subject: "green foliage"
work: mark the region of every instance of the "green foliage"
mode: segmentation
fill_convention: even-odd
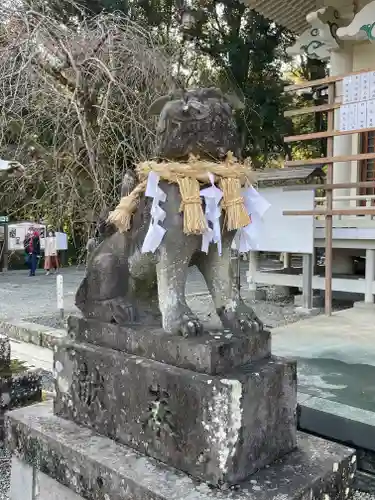
[[[239,0],[191,0],[188,11],[194,18],[194,22],[185,29],[181,30],[181,1],[175,0],[82,0],[77,5],[68,0],[53,0],[48,3],[48,10],[56,17],[96,15],[103,11],[114,13],[120,11],[139,23],[158,37],[161,44],[167,44],[180,54],[175,78],[186,86],[193,85],[216,85],[227,91],[235,92],[244,100],[245,108],[237,117],[245,157],[250,156],[257,169],[270,165],[284,156],[305,158],[324,153],[324,141],[304,142],[291,146],[283,144],[284,135],[300,134],[324,129],[324,119],[319,122],[310,115],[302,115],[292,120],[285,119],[283,113],[289,107],[304,107],[310,103],[317,104],[319,100],[310,95],[304,95],[298,98],[283,94],[284,81],[283,72],[287,60],[285,48],[293,42],[292,34],[249,8]],[[325,75],[325,63],[301,58],[300,65],[289,75],[294,79],[316,79]]]
[[[290,73],[289,78],[295,81],[306,80],[311,81],[320,79],[325,77],[327,73],[327,67],[325,62],[305,58],[301,57],[299,65]],[[291,126],[291,135],[299,135],[322,131],[326,130],[327,124],[326,116],[322,113],[305,114],[294,117]],[[302,159],[322,156],[326,156],[326,139],[311,141],[304,141],[293,143],[290,154],[293,159]],[[308,90],[299,96],[294,96],[292,106],[294,108],[302,108],[317,105],[324,104],[326,101],[325,97],[319,91],[314,93]]]

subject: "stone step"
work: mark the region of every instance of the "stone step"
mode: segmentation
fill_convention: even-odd
[[[298,398],[299,405],[298,418],[298,428],[303,431],[353,447],[357,453],[357,463],[358,473],[356,481],[356,489],[371,493],[375,493],[375,412],[358,408],[322,398],[299,393]]]
[[[365,471],[375,474],[375,412],[351,406],[327,399],[299,393],[298,398],[299,407],[298,418],[298,425],[301,430],[351,446],[358,450],[359,467]]]
[[[330,499],[343,500],[348,498],[352,490],[356,467],[356,458],[352,449],[302,433],[298,433],[298,448],[270,466],[254,474],[251,479],[225,491],[210,487],[205,483],[194,480],[189,476],[114,441],[98,435],[92,430],[53,415],[51,403],[42,403],[21,411],[16,410],[8,414],[8,442],[13,455],[11,494],[12,500],[33,500],[36,496],[36,489],[40,500],[82,500],[86,498],[121,500],[128,497],[137,500],[271,500],[276,498],[294,500],[308,498],[312,500]]]
[[[355,478],[355,489],[359,491],[371,494],[374,494],[375,490],[375,475],[359,470],[358,469]]]

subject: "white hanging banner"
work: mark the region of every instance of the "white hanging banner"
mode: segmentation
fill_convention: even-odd
[[[251,186],[244,189],[242,193],[244,199],[244,203],[247,211],[248,211],[249,215],[254,213],[258,214],[260,218],[262,218],[271,205],[264,197],[260,195],[258,191]]]
[[[221,190],[214,185],[214,177],[212,174],[208,174],[212,186],[201,190],[200,195],[205,199],[205,214],[208,227],[210,222],[212,227],[210,227],[202,236],[202,243],[201,250],[206,253],[208,253],[209,246],[211,242],[216,243],[218,248],[219,255],[222,255],[222,249],[220,225],[221,208],[220,204],[223,194]]]
[[[159,205],[160,202],[165,202],[166,198],[166,194],[164,192],[159,186],[160,176],[154,172],[150,172],[148,178],[145,195],[153,198],[153,201],[151,209],[151,220],[149,228],[142,246],[141,252],[144,253],[150,252],[154,253],[159,246],[163,238],[166,231],[159,223],[164,221],[166,214],[164,210]]]
[[[243,228],[239,229],[236,234],[233,241],[232,248],[235,249],[241,253],[247,252],[251,250],[257,250],[259,247],[259,236],[262,224],[262,218],[270,207],[270,203],[264,198],[251,186],[249,188],[245,188],[242,193],[246,209],[251,219],[251,223]]]

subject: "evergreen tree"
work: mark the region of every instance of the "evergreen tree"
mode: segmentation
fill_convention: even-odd
[[[264,165],[267,160],[284,152],[283,135],[287,130],[288,124],[282,115],[287,101],[283,98],[282,63],[286,60],[285,49],[292,39],[286,30],[269,21],[259,14],[247,7],[239,0],[220,0],[206,1],[203,5],[201,0],[195,0],[193,6],[196,22],[187,32],[197,51],[208,56],[215,68],[217,68],[222,85],[226,85],[239,94],[245,101],[245,111],[238,119],[245,155],[252,157],[257,166]]]

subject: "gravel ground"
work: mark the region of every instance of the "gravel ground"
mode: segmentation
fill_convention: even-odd
[[[273,328],[290,324],[310,316],[302,313],[295,307],[292,298],[286,299],[280,299],[273,301],[268,300],[260,301],[254,301],[250,299],[248,291],[245,288],[242,293],[244,298],[253,308],[256,313],[265,323],[269,327]],[[202,317],[209,317],[215,314],[211,298],[207,295],[198,295],[197,297],[191,296],[188,299],[193,309],[198,311]],[[57,329],[64,329],[66,326],[66,321],[62,320],[58,313],[48,316],[40,316],[27,318],[27,321],[33,323]],[[352,307],[352,302],[347,302],[337,301],[333,303],[333,311],[342,309]]]
[[[55,314],[57,315],[47,316],[40,316],[31,318],[27,318],[27,321],[33,323],[44,326],[53,328],[54,329],[63,329],[66,327],[66,323],[67,322],[62,319],[61,319],[59,314]]]
[[[36,277],[32,278],[33,282],[33,288],[38,290],[37,294],[30,294],[30,279],[24,271],[18,271],[10,272],[0,276],[0,320],[23,320],[40,324],[53,328],[65,328],[56,309],[56,279],[55,275],[45,276],[43,271],[39,270]],[[291,301],[278,301],[279,297],[275,289],[268,287],[269,300],[253,302],[255,311],[265,324],[270,327],[282,326],[297,321],[306,317],[297,310]],[[64,304],[66,316],[79,313],[74,304],[75,293],[84,275],[84,268],[64,268],[62,272],[64,283]],[[198,269],[194,267],[189,270],[186,290],[188,295],[199,294],[208,290]],[[214,315],[212,301],[207,297],[199,296],[198,300],[190,299],[191,304],[195,310],[199,311],[200,315],[207,316]],[[244,299],[249,299],[246,273],[248,269],[248,262],[241,262],[241,280]],[[261,263],[261,269],[276,269],[280,267],[280,262],[276,260],[268,260]],[[346,306],[342,303],[337,303],[334,308],[341,309]],[[298,267],[300,263],[295,259],[294,266]]]
[[[4,450],[0,449],[0,500],[8,500],[8,493],[10,474],[10,461],[9,457]]]
[[[295,307],[292,300],[288,300],[275,302],[267,301],[253,301],[248,298],[248,292],[244,289],[243,294],[246,301],[251,304],[258,316],[271,327],[282,326],[285,324],[292,323],[306,317],[306,315],[299,313]],[[188,297],[188,301],[193,309],[198,311],[201,317],[209,319],[212,315],[216,316],[211,298],[207,295],[200,295],[194,296],[192,295]],[[57,312],[54,314],[27,318],[27,321],[33,323],[53,328],[61,329],[66,327],[66,321],[62,320]]]
[[[42,390],[47,392],[49,393],[54,392],[55,388],[54,384],[54,380],[52,372],[45,370],[40,370],[42,381]]]
[[[367,493],[357,491],[352,495],[353,500],[375,500],[375,495]]]

